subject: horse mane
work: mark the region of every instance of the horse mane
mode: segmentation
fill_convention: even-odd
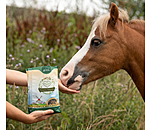
[[[92,31],[95,27],[99,27],[99,30],[100,36],[101,38],[102,33],[105,39],[105,35],[107,28],[108,23],[110,19],[110,13],[106,13],[108,14],[104,14],[94,19],[93,22],[94,23],[92,27]],[[126,13],[128,12],[120,8],[118,8],[119,10],[119,20],[121,20],[123,24],[124,23],[137,24],[141,25],[145,25],[145,21],[143,20],[134,19],[129,22],[129,15]]]
[[[144,20],[134,19],[130,21],[128,25],[128,27],[132,28],[133,29],[144,36],[145,36],[145,21]]]
[[[130,22],[130,24],[134,24],[145,25],[145,21],[141,19],[132,19]]]

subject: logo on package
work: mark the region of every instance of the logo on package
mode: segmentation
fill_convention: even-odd
[[[44,74],[47,74],[51,72],[51,67],[49,66],[43,66],[42,69],[41,69]]]
[[[46,77],[42,79],[39,84],[39,88],[38,89],[40,93],[43,92],[41,93],[47,94],[51,94],[55,89],[55,81],[49,77]]]

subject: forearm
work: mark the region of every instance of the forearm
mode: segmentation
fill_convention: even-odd
[[[25,123],[26,123],[27,120],[28,122],[28,114],[26,114],[19,109],[14,106],[8,102],[6,100],[6,117],[11,119]]]
[[[14,106],[8,102],[6,100],[6,117],[14,120],[22,122],[26,124],[30,124],[44,120],[45,120],[53,115],[50,115],[54,113],[54,112],[53,110],[39,111],[35,111],[29,114],[27,114],[23,112],[19,109]]]
[[[16,85],[21,86],[27,86],[27,77],[26,73],[23,73],[18,71],[6,69],[6,83],[9,84],[13,84],[15,82]]]

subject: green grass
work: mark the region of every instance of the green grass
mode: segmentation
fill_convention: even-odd
[[[144,130],[144,103],[142,98],[136,87],[133,82],[125,71],[121,70],[116,73],[84,86],[83,87],[80,93],[81,94],[71,95],[60,93],[60,104],[62,113],[53,115],[52,117],[44,121],[30,125],[26,125],[22,123],[8,119],[7,120],[7,129],[31,129],[44,130],[42,129],[63,130],[67,129],[70,130],[100,130],[98,129],[107,130]],[[27,113],[27,107],[28,109],[27,100],[27,93],[25,96],[22,86],[15,90],[15,97],[16,98],[12,99],[13,93],[13,87],[11,88],[7,84],[6,90],[7,96],[7,100],[14,105],[20,109]]]

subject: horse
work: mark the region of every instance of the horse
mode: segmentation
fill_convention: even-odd
[[[109,13],[102,15],[95,19],[90,33],[84,45],[71,59],[62,69],[60,73],[60,79],[63,84],[70,89],[79,90],[82,88],[82,85],[94,81],[103,77],[111,74],[121,69],[124,69],[130,75],[139,91],[144,101],[145,101],[145,21],[143,20],[134,19],[129,21],[129,17],[126,11],[117,7],[117,5],[112,2]]]

